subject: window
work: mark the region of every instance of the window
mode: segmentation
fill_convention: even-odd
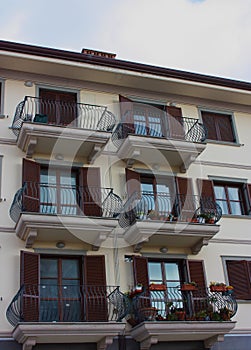
[[[216,201],[220,206],[222,210],[222,214],[229,215],[250,215],[250,200],[251,186],[247,184],[239,183],[230,183],[218,182],[214,181],[214,192]]]
[[[232,115],[219,112],[207,111],[201,111],[201,113],[202,119],[204,124],[207,129],[207,139],[211,140],[229,142],[236,142],[235,132],[234,132]]]
[[[24,289],[22,304],[23,320],[27,322],[42,321],[46,322],[59,321],[65,322],[98,321],[107,321],[108,314],[107,311],[105,257],[101,255],[89,256],[48,255],[21,251],[21,285]]]
[[[144,216],[140,219],[144,219],[147,214],[152,211],[156,211],[156,214],[166,216],[171,214],[175,218],[179,217],[179,220],[186,221],[194,216],[195,212],[199,205],[193,193],[192,179],[184,177],[165,176],[141,173],[126,168],[126,181],[128,198],[130,197],[133,199],[136,195],[140,199],[137,204],[137,213]]]
[[[244,260],[225,260],[226,267],[228,278],[229,284],[233,286],[234,288],[235,297],[239,299],[247,300],[251,299],[251,285],[250,281],[251,271],[251,259],[247,260],[242,259]]]
[[[81,259],[62,257],[45,257],[41,256],[40,261],[40,321],[72,321],[81,319],[81,296],[80,292],[81,278],[81,274],[80,270],[81,264]],[[48,320],[48,310],[50,310],[51,319]]]
[[[38,163],[27,159],[23,159],[23,183],[24,187],[23,198],[23,205],[24,211],[33,212],[39,212],[51,214],[57,214],[72,215],[84,213],[87,216],[102,216],[100,173],[100,168],[88,167],[72,169],[65,167],[55,168],[42,166]]]
[[[76,215],[78,207],[79,199],[77,196],[77,170],[69,172],[61,168],[50,169],[46,168],[42,168],[40,172],[40,212],[43,213],[59,214]]]

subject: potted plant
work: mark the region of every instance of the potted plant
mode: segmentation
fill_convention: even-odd
[[[223,321],[230,321],[230,319],[232,315],[232,311],[227,308],[228,307],[224,307],[220,309],[219,312],[220,316]]]
[[[226,286],[226,290],[227,291],[223,292],[223,295],[232,295],[234,292],[234,287],[230,285]]]
[[[186,316],[186,313],[183,308],[176,308],[175,313],[175,314],[177,317],[179,321],[184,321]]]
[[[185,282],[182,284],[180,289],[182,290],[180,291],[193,291],[198,289],[197,283],[193,281],[189,282]]]
[[[195,314],[196,320],[202,321],[207,319],[208,315],[207,311],[205,310],[201,310],[199,311]]]
[[[225,283],[211,281],[209,287],[211,292],[224,292],[226,291],[226,287]]]
[[[148,212],[148,216],[151,220],[155,220],[159,219],[159,215],[157,211],[153,210],[151,210]]]

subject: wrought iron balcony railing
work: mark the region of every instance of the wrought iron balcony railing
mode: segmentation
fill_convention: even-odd
[[[146,192],[136,192],[126,201],[119,216],[119,223],[121,227],[127,227],[133,225],[138,220],[159,220],[169,222],[177,221],[181,222],[206,223],[214,224],[219,221],[222,215],[222,211],[220,207],[212,198],[202,197],[194,195],[172,195],[165,193],[160,193]]]
[[[108,111],[106,106],[93,105],[87,104],[70,102],[47,100],[41,98],[26,96],[18,105],[16,109],[12,127],[14,133],[17,137],[23,122],[41,123],[64,127],[69,126],[73,128],[78,128],[90,130],[94,130],[111,132],[115,124],[115,117],[112,112]]]
[[[121,210],[122,206],[122,201],[119,196],[116,195],[111,188],[88,187],[65,185],[50,184],[44,183],[26,182],[23,187],[18,190],[15,195],[10,210],[10,216],[14,222],[18,222],[19,215],[23,212],[34,212],[44,214],[79,215],[102,217],[108,218],[117,217]]]
[[[200,321],[229,321],[237,313],[237,303],[233,294],[229,294],[220,292],[212,292],[208,289],[196,289],[193,291],[184,291],[178,286],[176,287],[172,287],[162,288],[162,290],[150,290],[148,289],[141,293],[134,295],[131,301],[131,312],[127,319],[129,318],[130,322],[136,324],[145,321],[181,321],[185,320]]]
[[[59,285],[46,284],[30,285],[27,284],[22,286],[12,300],[6,311],[6,315],[7,319],[12,326],[16,326],[20,322],[96,322],[121,321],[129,311],[129,302],[125,295],[121,292],[117,286],[101,286],[79,285],[71,285],[67,284]]]
[[[126,139],[128,135],[136,135],[150,137],[179,140],[198,143],[199,142],[205,142],[207,135],[207,131],[205,126],[197,119],[190,118],[184,117],[174,117],[166,113],[162,112],[162,117],[143,116],[135,115],[130,119],[134,120],[130,123],[126,122],[122,122],[118,124],[114,131],[112,136],[112,140],[115,146],[119,148],[122,142]]]

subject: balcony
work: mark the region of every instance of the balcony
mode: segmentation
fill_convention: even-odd
[[[127,201],[124,205],[123,209],[119,216],[119,224],[124,230],[124,238],[130,245],[134,245],[135,252],[139,251],[142,247],[142,245],[156,247],[166,246],[170,248],[175,248],[188,249],[193,254],[197,254],[201,249],[203,245],[207,245],[210,239],[214,237],[219,230],[217,223],[220,220],[222,213],[220,206],[214,202],[212,198],[201,197],[194,195],[170,195],[166,193],[161,193],[143,192],[139,193],[135,192]]]
[[[152,345],[161,342],[184,341],[204,341],[205,347],[209,348],[217,341],[222,341],[225,334],[229,332],[234,328],[235,323],[230,320],[237,313],[237,304],[235,299],[232,294],[226,294],[218,292],[211,292],[206,289],[199,289],[192,291],[183,291],[179,286],[166,288],[161,291],[155,290],[147,290],[133,297],[131,301],[131,314],[127,316],[127,321],[134,326],[131,331],[132,338],[141,343],[142,348],[146,349],[150,349]]]
[[[114,286],[66,285],[53,285],[49,284],[31,285],[25,285],[22,286],[11,302],[6,312],[6,316],[11,325],[14,327],[13,334],[14,339],[23,344],[23,349],[29,349],[39,343],[97,343],[97,349],[105,349],[107,345],[111,344],[114,337],[120,334],[124,330],[125,324],[121,321],[128,312],[128,303],[126,297],[120,292],[119,287]]]
[[[160,118],[160,112],[156,115],[147,116],[136,110],[134,104],[134,112],[133,123],[122,123],[118,124],[113,133],[112,140],[117,149],[117,153],[119,158],[127,160],[129,167],[136,161],[141,161],[146,164],[153,163],[157,166],[165,164],[172,168],[177,168],[179,172],[186,172],[191,163],[196,159],[205,148],[206,130],[203,124],[197,119],[182,117],[175,117],[163,112]]]
[[[97,250],[101,243],[106,240],[112,231],[117,225],[117,216],[121,210],[122,204],[120,197],[113,193],[113,189],[109,188],[88,187],[50,184],[30,182],[26,182],[22,188],[17,191],[13,200],[10,210],[10,216],[16,224],[16,235],[26,242],[26,247],[32,247],[35,241],[53,242],[62,240],[73,243],[83,241],[92,245],[93,250]]]
[[[17,146],[24,152],[26,152],[27,157],[31,157],[35,153],[55,154],[62,153],[66,156],[72,156],[85,157],[91,163],[101,151],[108,141],[115,122],[115,116],[104,106],[93,105],[78,103],[44,100],[36,97],[26,96],[23,101],[18,104],[15,114],[12,126],[12,130],[17,137]]]

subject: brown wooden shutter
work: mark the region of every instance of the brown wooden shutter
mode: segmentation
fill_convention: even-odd
[[[23,197],[23,211],[30,212],[39,212],[40,206],[40,164],[37,163],[30,160],[24,159],[23,160],[23,184],[24,188]]]
[[[246,300],[251,299],[251,287],[250,280],[251,262],[243,260],[239,261],[235,260],[227,260],[226,263],[228,276],[229,284],[233,286],[234,288],[234,294],[237,299],[241,299]]]
[[[80,187],[81,206],[83,213],[87,216],[93,216],[102,217],[102,204],[101,187],[100,172],[100,168],[92,167],[80,168],[80,179],[79,177]]]
[[[104,256],[103,256],[86,256],[84,261],[85,265],[84,267],[85,275],[85,283],[84,294],[86,297],[86,315],[87,321],[108,321],[107,295],[106,284],[105,258]]]
[[[182,117],[182,109],[174,106],[166,106],[167,117],[168,131],[168,135],[170,138],[177,139],[184,139],[185,134],[184,127],[184,121]]]
[[[29,322],[39,321],[39,278],[40,262],[40,258],[39,254],[27,252],[25,251],[21,251],[20,260],[20,283],[23,288],[22,309],[24,321]]]
[[[232,120],[230,115],[216,114],[217,121],[217,125],[219,130],[220,135],[220,139],[223,141],[230,142],[235,142],[232,125]]]
[[[177,191],[178,195],[177,198],[177,202],[179,210],[179,219],[183,221],[191,220],[193,217],[195,213],[196,207],[195,198],[193,193],[192,180],[191,178],[176,177]]]
[[[206,179],[197,179],[198,189],[199,189],[200,203],[200,210],[203,214],[203,212],[208,213],[212,213],[216,211],[217,210],[216,205],[216,204],[213,181]]]
[[[215,121],[214,115],[211,112],[201,111],[201,114],[203,123],[207,130],[207,139],[213,140],[217,140],[217,135]]]
[[[140,196],[141,191],[140,174],[127,168],[126,169],[126,182],[128,197],[132,196],[134,193],[138,193]]]
[[[245,211],[247,215],[251,215],[251,184],[244,184],[243,187],[244,197],[245,207]]]
[[[148,289],[149,283],[148,271],[147,258],[138,256],[133,256],[133,263],[134,281],[135,285],[140,284],[141,284],[147,289]]]
[[[77,107],[76,103],[77,101],[75,93],[71,93],[53,90],[40,89],[41,107],[40,109],[42,114],[48,115],[48,122],[52,124],[59,125],[69,125],[72,121],[76,119],[77,115]]]
[[[193,281],[197,283],[200,290],[206,290],[206,285],[205,278],[203,261],[195,260],[188,260],[188,264],[189,270],[190,281]]]
[[[190,280],[196,282],[198,285],[198,290],[194,291],[193,294],[193,308],[194,313],[195,313],[203,309],[207,309],[209,305],[208,306],[208,301],[205,278],[203,261],[195,260],[188,260],[188,264]]]
[[[123,124],[123,128],[125,137],[129,134],[134,134],[135,130],[134,126],[133,109],[133,101],[121,95],[119,95],[120,109],[121,117],[121,121]]]

